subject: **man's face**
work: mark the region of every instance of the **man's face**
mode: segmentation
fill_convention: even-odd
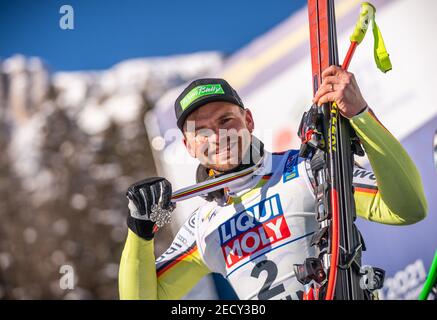
[[[189,115],[185,122],[183,130],[184,134],[184,143],[190,155],[198,159],[202,165],[220,172],[228,171],[236,167],[241,161],[243,156],[250,146],[251,138],[251,133],[254,127],[252,115],[248,109],[244,110],[237,105],[227,102],[212,102],[204,105]]]

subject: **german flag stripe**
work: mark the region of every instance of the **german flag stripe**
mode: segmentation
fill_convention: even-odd
[[[354,183],[355,192],[359,192],[366,193],[375,194],[378,192],[378,188],[379,187],[370,185],[362,184],[358,184]]]
[[[193,245],[183,252],[157,268],[157,276],[160,277],[160,276],[179,262],[183,260],[187,257],[194,253],[197,249],[197,245],[193,243]]]

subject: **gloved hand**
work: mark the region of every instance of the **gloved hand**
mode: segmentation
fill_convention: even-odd
[[[138,182],[130,186],[127,191],[126,195],[129,201],[128,207],[129,209],[129,214],[127,218],[127,224],[130,230],[131,230],[143,239],[149,240],[153,239],[155,233],[160,228],[171,221],[171,213],[175,208],[175,204],[171,202],[172,189],[169,181],[161,177],[153,177]]]

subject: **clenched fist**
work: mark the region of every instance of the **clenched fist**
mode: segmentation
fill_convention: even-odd
[[[172,189],[169,181],[161,177],[155,177],[140,181],[130,186],[127,191],[126,195],[129,201],[128,207],[129,209],[129,214],[127,218],[127,224],[129,229],[144,239],[149,240],[153,238],[156,231],[165,224],[171,222],[171,213],[176,206],[171,201]]]

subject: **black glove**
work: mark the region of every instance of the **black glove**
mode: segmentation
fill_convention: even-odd
[[[149,240],[153,239],[155,232],[165,224],[171,222],[171,213],[176,206],[171,201],[172,190],[170,182],[164,178],[160,177],[153,177],[138,182],[130,186],[127,191],[126,195],[129,201],[129,214],[127,218],[127,224],[129,229],[144,239]]]

